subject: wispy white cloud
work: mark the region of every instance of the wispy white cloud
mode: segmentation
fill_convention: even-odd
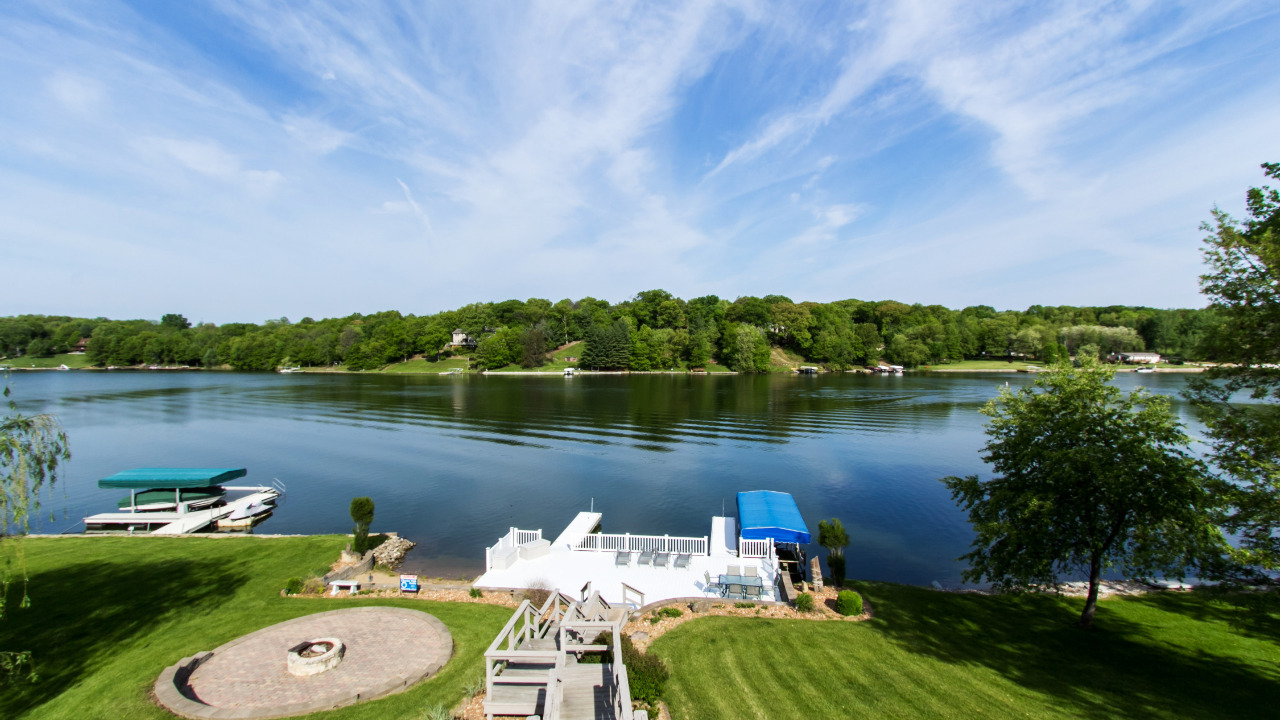
[[[60,246],[113,248],[94,256],[113,277],[129,277],[151,257],[167,268],[182,264],[171,238],[199,239],[186,252],[209,272],[262,272],[262,295],[219,299],[202,315],[214,320],[333,314],[391,307],[414,313],[499,297],[595,295],[617,300],[648,286],[687,295],[779,292],[819,300],[855,296],[995,304],[1065,300],[1194,303],[1198,208],[1231,201],[1277,151],[1265,99],[1280,96],[1280,80],[1256,68],[1276,57],[1277,18],[1264,2],[1193,4],[1087,2],[1059,5],[958,0],[783,4],[706,0],[627,4],[582,1],[508,6],[375,2],[351,9],[256,0],[210,0],[192,17],[125,4],[60,5],[18,1],[0,12],[0,94],[0,171],[25,189],[0,203],[9,228],[21,228],[26,276],[35,284],[57,273]],[[89,278],[84,303],[126,301]],[[1157,228],[1178,238],[1157,258],[1149,252]],[[127,313],[144,314],[154,298],[139,296]],[[421,267],[450,268],[424,285]],[[41,294],[9,284],[15,302]],[[253,269],[241,268],[245,251],[259,259]],[[76,312],[123,314],[94,305]]]

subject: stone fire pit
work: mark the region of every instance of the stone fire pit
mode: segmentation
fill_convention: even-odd
[[[450,658],[454,646],[449,631],[437,618],[419,611],[402,608],[369,606],[315,613],[258,630],[207,652],[184,658],[161,673],[154,686],[155,699],[174,714],[194,720],[265,720],[333,709],[403,691],[440,670]]]
[[[303,642],[289,649],[287,659],[287,668],[289,673],[296,676],[308,676],[318,674],[336,667],[342,660],[345,650],[344,644],[336,638],[321,638]]]

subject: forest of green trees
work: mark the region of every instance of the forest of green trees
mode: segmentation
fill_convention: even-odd
[[[741,297],[731,302],[712,295],[685,301],[662,290],[649,290],[616,305],[589,297],[577,301],[533,299],[473,304],[431,315],[404,315],[396,311],[314,320],[193,325],[180,314],[167,314],[159,321],[29,315],[0,318],[0,355],[10,358],[65,353],[87,338],[87,354],[95,365],[168,364],[266,371],[282,365],[325,366],[340,364],[351,370],[371,370],[421,354],[432,358],[448,345],[456,328],[479,340],[474,356],[477,366],[491,370],[509,365],[540,366],[554,348],[575,340],[585,340],[578,365],[585,368],[647,370],[703,366],[712,361],[744,373],[768,370],[771,346],[786,348],[813,363],[840,370],[885,361],[910,367],[979,358],[1025,357],[1048,361],[1082,352],[1104,356],[1116,351],[1151,350],[1176,359],[1207,360],[1201,341],[1216,323],[1213,310],[1130,307],[1031,307],[1024,311],[998,311],[986,305],[960,309],[885,301],[794,302],[784,296]]]

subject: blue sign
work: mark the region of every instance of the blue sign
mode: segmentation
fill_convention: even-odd
[[[403,592],[409,592],[416,593],[418,590],[418,576],[414,575],[400,575],[400,590]]]

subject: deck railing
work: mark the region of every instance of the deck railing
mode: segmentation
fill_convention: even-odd
[[[499,554],[542,539],[542,530],[522,530],[511,526],[508,533],[501,537],[498,542],[486,549],[486,572],[493,569],[492,559]]]
[[[773,560],[776,556],[773,541],[769,539],[758,540],[754,539],[746,539],[739,537],[739,557],[746,558],[763,558]]]
[[[579,551],[620,552],[642,552],[647,550],[677,554],[709,555],[709,540],[708,536],[698,537],[686,537],[645,535],[591,533],[582,537],[573,549]]]

